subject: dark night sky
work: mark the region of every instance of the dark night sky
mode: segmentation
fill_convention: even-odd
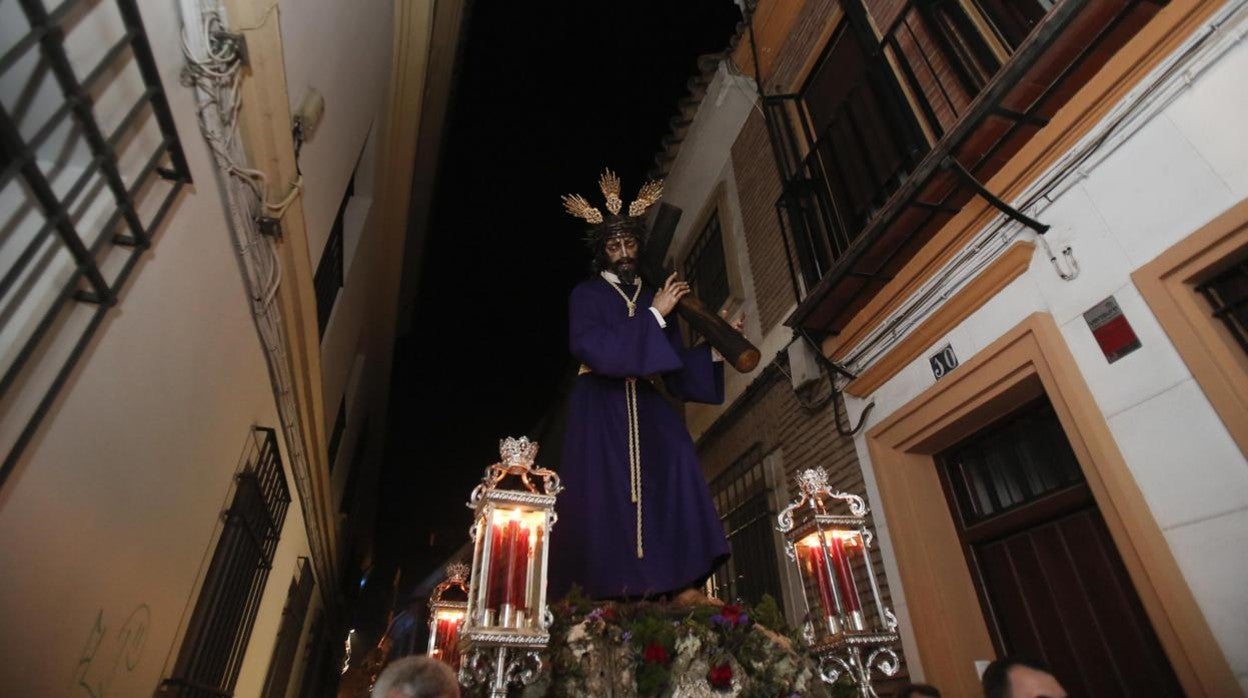
[[[529,433],[557,402],[560,385],[571,365],[566,338],[566,299],[571,286],[588,272],[589,255],[580,241],[581,226],[562,211],[559,195],[574,190],[598,203],[597,174],[608,165],[621,175],[626,203],[642,182],[696,66],[697,55],[723,51],[741,15],[731,0],[588,2],[584,0],[532,3],[479,0],[472,2],[459,73],[452,100],[411,336],[400,338],[396,347],[391,419],[378,523],[378,572],[404,565],[404,588],[409,588],[466,538],[470,517],[464,503],[486,465],[496,460],[499,437]],[[437,531],[439,546],[428,548],[429,533]]]

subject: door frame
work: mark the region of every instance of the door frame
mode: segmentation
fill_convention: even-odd
[[[977,695],[981,690],[974,662],[996,657],[981,607],[936,467],[935,455],[1043,394],[1051,401],[1144,608],[1186,694],[1194,696],[1234,695],[1240,689],[1190,590],[1051,314],[1037,311],[958,368],[867,432],[866,441],[887,523],[926,680],[952,695]]]

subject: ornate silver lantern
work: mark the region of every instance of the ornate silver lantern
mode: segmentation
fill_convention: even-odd
[[[447,578],[433,589],[429,602],[429,636],[428,655],[450,665],[454,669],[459,669],[461,657],[458,647],[460,628],[466,615],[469,590],[466,582],[471,569],[460,561],[446,567]]]
[[[799,497],[778,515],[779,530],[785,534],[787,555],[796,565],[802,581],[803,599],[807,609],[804,633],[818,659],[821,676],[827,683],[835,683],[845,673],[852,679],[863,697],[877,697],[870,678],[874,669],[888,677],[896,674],[901,660],[892,648],[898,640],[896,616],[884,604],[869,553],[873,542],[873,532],[866,526],[867,506],[860,496],[831,490],[826,472],[822,468],[805,470],[798,475]],[[849,514],[831,512],[828,507],[834,504],[845,505]],[[794,513],[801,509],[809,512],[798,525],[794,523]],[[818,603],[812,606],[809,597],[818,594]]]
[[[556,496],[562,488],[558,476],[552,471],[534,466],[539,443],[509,437],[500,442],[500,462],[488,467],[481,483],[473,490],[468,505],[475,513],[470,535],[475,544],[465,620],[461,633],[461,646],[465,652],[459,678],[466,685],[490,683],[492,696],[505,696],[508,684],[529,684],[543,668],[539,651],[547,647],[553,616],[546,603],[546,585],[549,533],[557,518],[554,508]],[[533,483],[540,478],[541,490]]]

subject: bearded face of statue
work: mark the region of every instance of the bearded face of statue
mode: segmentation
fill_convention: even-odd
[[[605,263],[604,268],[616,274],[622,282],[629,284],[635,283],[638,271],[638,257],[640,250],[640,243],[637,237],[633,235],[618,235],[610,238],[603,242],[601,248]]]

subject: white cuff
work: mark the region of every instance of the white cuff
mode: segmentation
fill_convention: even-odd
[[[665,329],[667,325],[667,323],[665,319],[658,309],[652,306],[648,308],[651,311],[658,322],[660,328]]]

